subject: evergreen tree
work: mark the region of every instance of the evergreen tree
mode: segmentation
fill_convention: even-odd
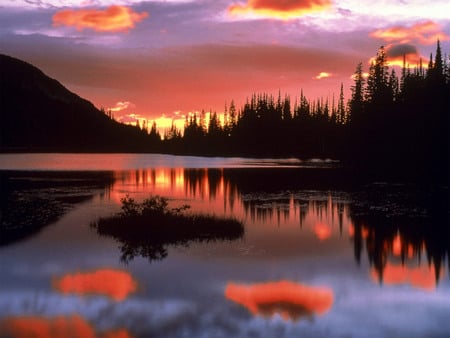
[[[287,95],[285,95],[285,98],[283,103],[282,112],[282,117],[283,121],[288,122],[291,120],[292,116],[291,112],[291,108],[290,97]]]
[[[382,109],[386,109],[387,104],[392,101],[392,92],[389,86],[389,77],[386,53],[383,45],[381,46],[378,51],[374,61],[372,63],[369,70],[369,74],[367,79],[366,94],[366,99],[372,112],[374,111],[378,112]]]
[[[356,121],[362,116],[364,108],[364,88],[365,82],[364,78],[363,73],[362,63],[360,62],[357,66],[356,70],[353,76],[354,82],[351,88],[351,92],[352,94],[349,106],[350,108],[350,114],[349,119],[352,123]]]
[[[341,83],[339,99],[338,103],[337,114],[337,122],[341,124],[342,124],[346,123],[346,113],[344,100],[344,96],[343,83]]]

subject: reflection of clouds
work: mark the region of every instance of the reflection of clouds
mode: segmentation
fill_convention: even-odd
[[[271,317],[278,313],[284,320],[297,320],[304,316],[313,316],[315,313],[321,315],[329,311],[333,303],[333,291],[325,287],[312,287],[288,281],[281,281],[247,285],[242,285],[231,283],[228,284],[225,290],[225,296],[229,299],[234,301],[244,306],[254,315],[261,315],[264,317]]]
[[[317,320],[300,322],[286,321],[280,316],[274,316],[269,320],[261,316],[253,316],[243,308],[205,290],[201,292],[204,297],[192,299],[185,297],[167,296],[131,298],[121,303],[114,302],[102,297],[83,299],[52,294],[41,294],[38,302],[29,300],[34,298],[32,293],[16,293],[12,296],[0,293],[0,322],[13,317],[33,316],[38,313],[40,318],[70,317],[77,312],[95,331],[98,337],[104,338],[106,333],[120,333],[122,328],[127,330],[130,336],[143,337],[271,337],[374,337],[398,336],[419,337],[426,336],[425,332],[435,332],[437,336],[446,336],[450,328],[447,318],[450,311],[448,289],[439,290],[435,293],[411,292],[400,289],[368,287],[366,283],[358,284],[353,283],[348,285],[352,290],[336,297],[331,314]],[[386,302],[399,305],[393,309],[386,306]],[[366,302],[367,298],[373,300],[369,307]],[[31,307],[22,308],[27,301]],[[409,311],[395,311],[398,307]],[[196,292],[186,288],[186,293]],[[191,287],[199,288],[197,284]],[[414,323],[410,324],[413,317]]]
[[[53,285],[55,289],[64,294],[71,294],[85,295],[94,294],[105,295],[116,301],[122,301],[127,298],[129,294],[134,293],[137,289],[137,283],[130,274],[124,271],[109,269],[102,269],[91,272],[83,273],[67,274],[59,278],[54,279]]]
[[[115,331],[109,331],[97,336],[95,329],[84,319],[78,315],[66,316],[68,317],[61,316],[49,318],[33,316],[13,317],[7,318],[0,321],[0,330],[2,337],[19,338],[56,338],[71,337],[94,338],[98,337],[105,338],[130,338],[132,337],[126,330],[122,329]]]

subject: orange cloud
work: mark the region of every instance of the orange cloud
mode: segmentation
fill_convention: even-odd
[[[79,315],[75,315],[68,317],[61,316],[52,318],[36,317],[14,317],[5,319],[0,322],[0,330],[6,337],[15,338],[22,338],[26,337],[39,338],[70,337],[97,338],[130,338],[132,337],[127,331],[123,329],[115,331],[108,331],[100,335],[97,335],[93,327]]]
[[[77,30],[90,29],[100,32],[110,32],[127,31],[135,27],[135,23],[138,23],[148,16],[147,12],[136,13],[131,9],[125,6],[114,5],[103,10],[89,9],[65,10],[57,12],[53,17],[53,24],[56,26],[71,26],[76,27]]]
[[[312,287],[289,281],[280,281],[249,285],[244,285],[229,283],[225,290],[225,297],[244,306],[254,315],[260,315],[264,317],[271,317],[278,313],[284,320],[297,320],[304,316],[310,317],[315,314],[323,315],[330,310],[333,303],[333,293],[331,289],[323,287]]]
[[[134,293],[137,289],[137,283],[129,273],[119,270],[103,269],[92,272],[69,274],[62,277],[54,279],[53,283],[53,287],[60,292],[66,294],[75,293],[73,294],[85,295],[94,294],[105,295],[117,301],[121,301],[127,298],[129,294]]]
[[[447,36],[441,29],[440,25],[432,21],[423,21],[409,27],[401,26],[396,26],[385,29],[379,29],[369,34],[373,37],[382,39],[388,42],[393,42],[406,43],[414,41],[424,44],[434,44],[439,38],[441,41],[445,40],[449,40],[450,36]]]
[[[331,7],[332,3],[330,0],[252,0],[248,0],[246,5],[238,4],[233,4],[228,9],[228,13],[234,16],[252,16],[285,20],[290,20],[312,13],[326,10]]]
[[[388,263],[385,267],[383,271],[383,283],[389,285],[408,284],[414,287],[427,290],[434,290],[436,287],[436,277],[435,270],[434,266],[424,266],[415,268],[411,268],[406,266],[401,266]],[[375,269],[371,269],[371,275],[372,279],[378,281],[379,277],[377,272]]]

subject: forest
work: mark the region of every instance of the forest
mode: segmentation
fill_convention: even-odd
[[[138,127],[149,134],[151,147],[155,151],[179,154],[221,156],[324,158],[337,159],[356,168],[383,173],[411,174],[415,176],[428,175],[448,179],[450,108],[450,67],[437,41],[435,56],[431,55],[427,68],[420,63],[412,69],[405,61],[399,75],[389,66],[385,48],[380,47],[365,76],[362,62],[358,64],[354,73],[350,99],[345,101],[342,83],[338,98],[309,100],[301,92],[300,97],[293,102],[288,94],[282,95],[280,91],[277,97],[266,93],[253,94],[242,107],[237,108],[233,101],[225,109],[223,122],[215,111],[206,124],[205,112],[185,118],[184,134],[174,126],[160,136],[154,123],[150,129]]]
[[[448,181],[450,130],[450,62],[437,40],[436,50],[425,66],[421,62],[411,67],[404,56],[403,68],[390,68],[385,47],[380,47],[367,70],[359,62],[354,72],[350,98],[345,99],[343,84],[337,97],[310,100],[300,91],[293,100],[289,94],[253,93],[240,108],[232,101],[221,113],[203,111],[186,117],[183,132],[173,125],[161,135],[156,124],[125,125],[116,121],[110,112],[96,109],[93,104],[70,92],[55,80],[48,77],[34,66],[8,56],[0,55],[0,90],[2,106],[0,110],[0,152],[131,152],[213,156],[280,157],[293,157],[301,159],[317,158],[339,160],[342,165],[359,172],[417,178],[429,178]]]

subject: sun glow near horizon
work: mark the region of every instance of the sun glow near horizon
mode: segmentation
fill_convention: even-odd
[[[363,7],[357,0],[294,0],[290,1],[260,0],[231,1],[226,2],[204,1],[201,6],[194,0],[162,0],[146,2],[131,0],[62,1],[56,0],[30,1],[18,0],[11,4],[3,4],[0,45],[1,52],[19,57],[37,66],[69,88],[75,88],[77,94],[90,100],[97,106],[111,107],[115,115],[136,114],[123,121],[129,123],[155,121],[162,132],[173,125],[182,130],[185,122],[175,112],[185,115],[205,108],[220,112],[226,100],[234,99],[238,104],[245,104],[245,98],[253,92],[273,93],[280,90],[294,98],[303,88],[309,99],[338,96],[340,82],[344,83],[345,97],[349,99],[351,75],[360,61],[370,66],[370,60],[380,45],[390,46],[389,65],[401,66],[403,62],[400,52],[405,51],[407,62],[412,68],[423,60],[424,67],[438,37],[446,50],[450,44],[450,27],[445,15],[450,9],[450,3],[438,0],[424,6],[422,0],[409,0],[401,4],[386,0],[379,4],[365,3]],[[191,13],[186,27],[186,8]]]

